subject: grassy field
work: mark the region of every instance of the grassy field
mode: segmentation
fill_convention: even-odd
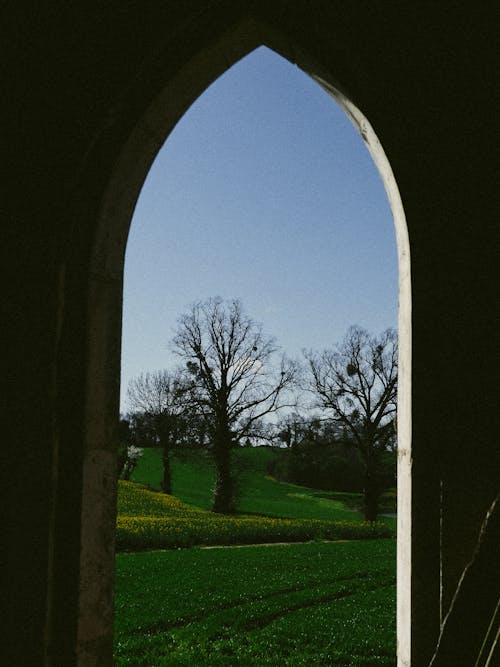
[[[270,447],[236,449],[233,453],[233,467],[237,490],[236,510],[241,513],[286,518],[319,519],[341,521],[363,521],[363,514],[351,508],[361,503],[361,495],[320,491],[296,485],[278,482],[267,475],[267,463],[276,454]],[[207,451],[193,450],[175,450],[171,457],[173,495],[189,505],[203,509],[210,509],[215,477],[214,468]],[[145,449],[137,467],[130,479],[160,490],[161,474],[161,453],[159,449]],[[394,529],[396,523],[390,519],[382,519]]]
[[[249,667],[280,666],[391,667],[395,666],[395,540],[374,540],[357,542],[314,543],[284,546],[202,549],[117,555],[116,569],[116,610],[115,661],[116,666],[181,667]]]
[[[116,580],[115,666],[122,667],[261,667],[270,666],[395,667],[395,539],[368,539],[377,536],[394,536],[394,520],[373,527],[363,523],[361,514],[350,508],[360,501],[358,495],[319,491],[276,481],[266,475],[267,462],[274,452],[266,448],[236,450],[233,463],[238,488],[237,515],[229,517],[209,513],[214,479],[213,467],[205,452],[180,450],[172,455],[173,497],[149,490],[160,486],[161,459],[159,450],[146,450],[134,475],[135,482],[119,482],[117,542],[118,549],[137,552],[116,554]],[[301,541],[305,543],[264,546],[214,546],[207,548],[192,545],[250,544]],[[167,547],[168,551],[139,551]]]

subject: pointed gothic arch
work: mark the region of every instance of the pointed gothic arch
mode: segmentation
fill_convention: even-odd
[[[370,121],[394,172],[406,215],[411,256],[411,384],[404,383],[401,408],[411,450],[400,450],[409,482],[400,496],[400,575],[400,667],[428,667],[441,637],[433,666],[493,664],[495,615],[500,571],[491,564],[499,513],[492,511],[481,542],[481,526],[498,493],[500,402],[498,339],[498,224],[499,194],[497,172],[490,167],[498,153],[492,124],[498,118],[496,25],[492,11],[473,2],[450,3],[368,3],[363,0],[275,0],[168,0],[150,3],[67,3],[56,9],[48,2],[34,10],[12,2],[3,14],[2,64],[7,94],[1,109],[8,168],[3,183],[2,248],[6,254],[2,328],[6,366],[3,406],[7,407],[4,472],[6,477],[4,504],[6,554],[2,601],[6,608],[5,663],[56,666],[111,665],[114,498],[115,490],[113,444],[118,402],[123,253],[133,206],[153,155],[181,114],[212,80],[259,44],[265,44],[344,97]],[[410,376],[408,348],[405,372]]]
[[[189,107],[211,83],[236,62],[261,45],[267,46],[309,74],[344,110],[362,136],[380,173],[393,212],[399,261],[399,369],[398,422],[399,457],[398,470],[398,651],[400,666],[410,665],[411,639],[411,301],[410,258],[408,233],[403,207],[393,172],[376,133],[362,112],[343,90],[343,85],[296,44],[292,43],[276,30],[253,19],[246,18],[203,48],[170,78],[142,115],[125,141],[107,184],[101,204],[90,258],[88,315],[89,320],[87,380],[85,390],[85,441],[84,445],[78,643],[82,647],[109,645],[112,634],[112,590],[114,522],[115,505],[113,431],[118,415],[119,393],[122,286],[125,246],[134,208],[144,181],[155,157],[177,122]],[[96,613],[102,615],[96,625]]]

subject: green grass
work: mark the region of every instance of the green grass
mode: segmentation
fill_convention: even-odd
[[[215,475],[208,453],[190,450],[172,453],[173,497],[150,491],[138,484],[119,482],[117,540],[118,549],[135,550],[167,547],[171,550],[118,554],[116,565],[116,608],[115,663],[118,667],[244,667],[300,667],[326,665],[338,667],[395,667],[395,541],[366,539],[375,536],[394,536],[394,521],[373,527],[362,523],[362,514],[351,509],[359,500],[359,494],[325,492],[278,482],[267,476],[267,463],[275,453],[268,448],[235,450],[232,465],[237,481],[237,516],[225,517],[209,512]],[[158,490],[161,479],[161,458],[159,450],[146,450],[133,478]],[[235,544],[295,541],[316,540],[301,544],[267,546],[172,549],[203,544]],[[323,542],[322,539],[354,539],[350,542]]]
[[[343,543],[314,543],[286,546],[229,548],[126,554],[118,555],[116,569],[116,610],[115,661],[116,666],[183,667],[231,667],[240,665],[245,667],[330,665],[340,667],[395,666],[395,543],[392,539]]]
[[[347,506],[346,500],[348,497],[351,506],[360,499],[361,495],[329,492],[325,498],[325,492],[296,485],[278,482],[267,475],[267,463],[276,455],[270,447],[236,449],[233,453],[233,470],[236,481],[237,495],[236,510],[241,513],[286,518],[318,519],[340,521],[363,521],[363,515]],[[210,509],[215,477],[214,467],[207,451],[193,450],[177,450],[172,453],[171,460],[173,494],[187,504],[203,509]],[[159,449],[145,449],[137,467],[132,476],[132,480],[148,485],[152,488],[159,489],[161,478],[161,453]]]

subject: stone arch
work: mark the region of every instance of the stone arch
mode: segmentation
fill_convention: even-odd
[[[411,477],[411,295],[409,241],[404,212],[394,174],[374,129],[346,92],[349,81],[339,83],[297,44],[262,22],[246,18],[201,49],[170,78],[128,135],[113,169],[102,198],[90,259],[88,294],[87,380],[85,390],[85,435],[83,465],[82,511],[78,632],[78,664],[91,664],[97,655],[109,656],[112,637],[112,593],[114,512],[115,504],[113,432],[118,412],[119,391],[122,284],[125,246],[135,204],[144,180],[156,155],[176,123],[207,86],[237,61],[259,46],[266,45],[305,71],[335,99],[348,115],[363,137],[383,180],[394,216],[399,262],[400,387],[398,401],[399,458],[398,593],[398,649],[400,665],[410,665]]]

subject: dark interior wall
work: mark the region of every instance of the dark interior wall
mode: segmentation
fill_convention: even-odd
[[[120,151],[145,109],[183,65],[249,13],[278,30],[291,60],[294,54],[336,82],[373,124],[393,168],[407,217],[412,261],[413,354],[414,572],[414,667],[427,663],[439,630],[439,615],[445,612],[461,572],[472,553],[481,520],[498,487],[499,451],[498,257],[498,185],[494,126],[497,121],[495,26],[498,18],[494,3],[446,3],[288,2],[168,2],[7,4],[2,10],[3,129],[7,140],[3,155],[5,162],[2,235],[5,260],[4,314],[6,374],[5,502],[7,556],[4,600],[11,626],[6,664],[43,664],[45,652],[53,653],[52,664],[73,665],[76,642],[83,454],[85,427],[89,269],[102,198]]]

